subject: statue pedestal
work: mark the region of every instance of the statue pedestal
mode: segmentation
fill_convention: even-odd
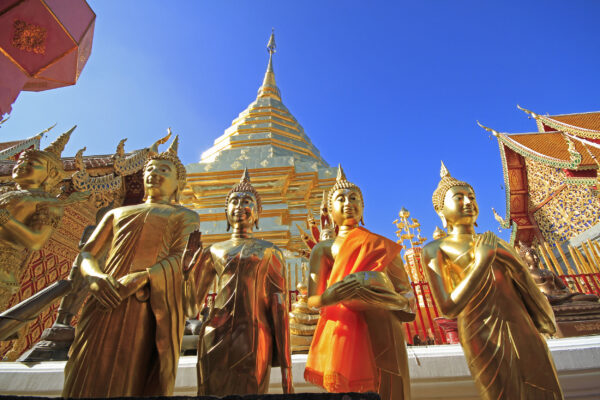
[[[583,319],[572,321],[557,321],[557,332],[555,336],[559,338],[575,337],[578,336],[595,335],[600,334],[600,319],[596,318],[597,319]]]
[[[74,339],[75,328],[71,326],[59,325],[55,325],[44,330],[42,334],[39,342],[34,345],[31,349],[22,354],[17,361],[22,362],[62,361],[68,360],[68,351]]]
[[[447,344],[458,344],[459,340],[457,326],[457,319],[452,319],[441,317],[439,317],[434,319],[434,320],[439,326],[442,330],[446,338]]]

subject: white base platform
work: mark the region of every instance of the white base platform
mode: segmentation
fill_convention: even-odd
[[[459,399],[463,400],[478,399],[478,395],[471,377],[460,345],[443,345],[441,346],[421,346],[408,348],[412,395],[412,399]],[[559,375],[560,382],[566,399],[600,399],[600,335],[576,338],[554,339],[548,341]],[[0,362],[0,394],[39,396],[60,396],[62,390],[64,362],[48,362],[29,365],[13,362]],[[175,395],[196,395],[196,356],[186,356],[180,358]],[[293,355],[293,378],[296,392],[317,392],[321,389],[303,381],[303,374],[307,355]],[[274,368],[271,373],[270,393],[281,393],[281,378],[279,368]]]

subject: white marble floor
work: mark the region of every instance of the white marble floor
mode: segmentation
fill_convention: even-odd
[[[408,352],[413,400],[440,399],[478,399],[477,393],[466,364],[460,345],[444,345],[442,346],[429,346],[409,347]],[[559,375],[560,381],[567,399],[600,399],[600,335],[576,338],[554,339],[548,341]],[[49,362],[32,365],[9,362],[0,362],[0,394],[44,396],[59,396],[62,391],[64,362]],[[187,356],[180,359],[175,391],[175,395],[194,395],[196,391],[196,356]],[[306,355],[293,355],[293,376],[296,392],[315,392],[320,390],[302,379]],[[274,367],[271,374],[270,393],[280,393],[281,379],[279,369]]]

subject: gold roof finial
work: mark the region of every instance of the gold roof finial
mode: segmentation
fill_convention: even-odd
[[[529,115],[535,119],[537,119],[538,115],[532,111],[522,107],[521,106],[517,104],[517,108],[520,110],[524,111],[525,113]]]
[[[485,130],[491,133],[496,137],[501,134],[499,132],[493,129],[486,126],[485,126],[478,121],[477,122],[478,126],[479,126]]]
[[[54,156],[60,160],[62,152],[70,138],[71,134],[77,126],[75,125],[70,129],[66,132],[62,134],[53,142],[49,146],[44,149],[44,151]]]

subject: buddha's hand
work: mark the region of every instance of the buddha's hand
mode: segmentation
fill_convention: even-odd
[[[121,285],[118,291],[121,298],[124,299],[132,295],[146,285],[149,281],[149,273],[145,270],[128,274],[118,279],[118,281]]]
[[[330,286],[325,290],[321,296],[321,305],[324,306],[332,305],[351,298],[356,294],[359,289],[361,285],[359,281],[355,279],[349,278],[351,279],[344,279],[341,281],[337,282]]]
[[[189,236],[187,244],[183,254],[182,264],[183,268],[184,277],[187,281],[189,275],[192,270],[197,264],[202,252],[201,232],[198,230],[194,230]]]
[[[479,235],[476,240],[474,246],[474,254],[476,263],[480,265],[487,264],[491,264],[496,256],[496,252],[498,241],[497,235],[489,231],[483,234]]]
[[[122,299],[119,293],[119,289],[122,285],[114,278],[106,274],[97,274],[93,275],[88,275],[86,278],[90,292],[103,307],[109,310],[117,307],[121,303]]]

